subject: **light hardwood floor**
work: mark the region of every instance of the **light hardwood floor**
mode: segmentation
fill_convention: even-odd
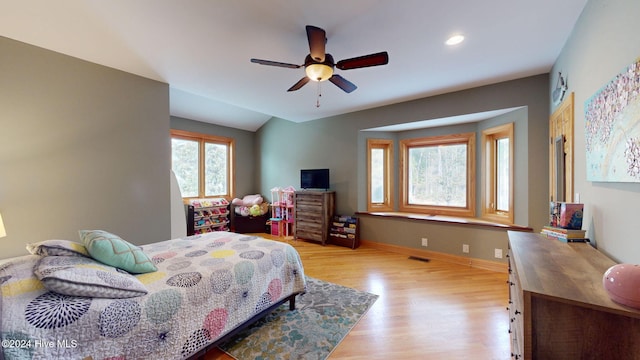
[[[297,249],[301,256],[306,275],[379,295],[375,304],[330,355],[329,359],[509,359],[511,354],[508,330],[508,312],[506,308],[508,300],[507,274],[499,273],[433,260],[427,262],[409,259],[405,256],[363,246],[355,250],[331,245],[322,246],[317,243],[274,237],[264,234],[255,234],[265,237],[288,242]],[[217,349],[205,354],[205,360],[226,360],[232,358]]]

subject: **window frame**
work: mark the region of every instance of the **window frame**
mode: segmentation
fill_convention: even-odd
[[[195,197],[182,197],[185,201],[196,198],[218,198],[222,197],[231,200],[235,195],[235,139],[226,137],[199,133],[182,130],[170,129],[170,139],[180,139],[194,141],[198,141],[199,153],[198,176],[198,195]],[[205,171],[205,143],[211,143],[227,146],[227,166],[226,173],[228,184],[226,194],[205,195]]]
[[[367,211],[394,211],[394,200],[393,191],[394,187],[393,178],[394,169],[393,156],[393,150],[394,142],[390,139],[367,139]],[[371,172],[372,164],[371,153],[373,149],[382,149],[384,153],[383,175],[385,183],[383,188],[384,196],[384,201],[381,203],[372,203],[372,185]]]
[[[482,178],[485,182],[482,193],[482,203],[481,210],[483,219],[504,223],[513,224],[514,220],[514,123],[512,122],[490,128],[482,131]],[[497,210],[496,206],[497,200],[497,139],[509,138],[509,210],[505,211]]]
[[[400,141],[400,199],[399,210],[403,212],[410,212],[434,215],[444,215],[464,217],[475,217],[476,212],[475,187],[475,163],[476,153],[475,146],[476,132],[464,133],[420,138],[404,139]],[[418,147],[447,145],[465,144],[467,147],[467,165],[466,178],[467,182],[466,193],[466,207],[459,207],[435,205],[422,205],[410,204],[408,201],[408,171],[409,149]]]

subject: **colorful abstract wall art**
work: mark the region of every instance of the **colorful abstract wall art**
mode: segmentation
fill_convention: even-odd
[[[589,99],[585,103],[585,123],[586,169],[588,181],[614,182],[640,182],[640,58],[621,72]]]

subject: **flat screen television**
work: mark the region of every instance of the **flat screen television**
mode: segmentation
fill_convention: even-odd
[[[300,187],[303,189],[323,189],[327,190],[330,188],[329,175],[329,169],[301,169],[300,172]]]

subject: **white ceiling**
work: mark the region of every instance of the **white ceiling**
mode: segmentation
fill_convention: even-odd
[[[170,91],[172,115],[253,131],[273,116],[296,122],[301,122],[517,78],[549,72],[571,31],[587,0],[398,0],[325,0],[321,1],[263,0],[259,1],[211,0],[0,0],[0,35],[93,62],[168,83]],[[311,82],[295,93],[285,91],[304,76],[304,70],[266,66],[250,63],[250,57],[297,64],[302,64],[309,51],[305,28],[307,24],[324,28],[327,34],[326,50],[337,60],[383,51],[389,52],[389,65],[336,72],[357,85],[358,89],[348,95],[328,81],[321,83],[320,107],[316,107],[317,85]],[[449,48],[443,42],[454,33],[462,33],[467,39],[461,44]]]
[[[372,128],[361,130],[364,131],[376,131],[397,132],[420,129],[460,124],[465,123],[478,122],[518,110],[525,108],[526,107],[514,107],[512,108],[500,109],[489,111],[479,112],[471,114],[466,114],[448,117],[416,121]]]

